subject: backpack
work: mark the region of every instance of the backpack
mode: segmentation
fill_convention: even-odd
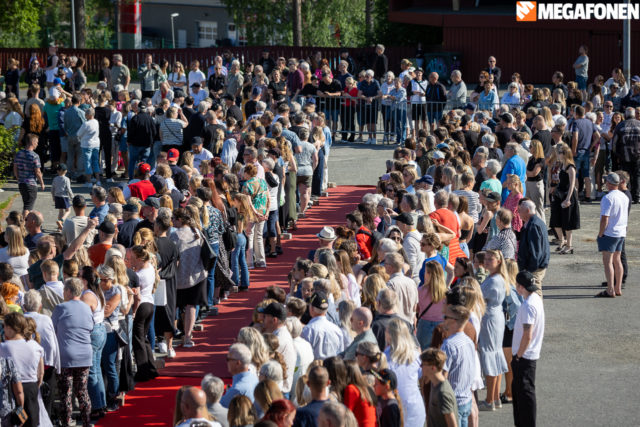
[[[383,234],[376,230],[372,232],[371,232],[364,230],[358,230],[356,234],[363,234],[372,238],[372,248],[376,247],[380,240],[384,238]]]

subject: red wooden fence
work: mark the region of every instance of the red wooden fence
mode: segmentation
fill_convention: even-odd
[[[231,51],[234,57],[244,64],[248,62],[258,63],[265,48],[269,50],[274,59],[281,56],[287,58],[308,58],[318,51],[322,52],[322,57],[328,59],[332,69],[337,69],[337,64],[341,48],[294,47],[288,46],[270,46],[266,47],[254,46],[246,46],[244,47],[204,48],[170,49],[118,50],[78,49],[59,48],[59,52],[71,56],[83,57],[86,61],[85,72],[93,73],[98,72],[105,57],[111,59],[113,54],[118,53],[123,56],[123,61],[131,70],[136,69],[144,60],[144,54],[151,53],[154,57],[154,62],[158,62],[163,58],[172,63],[179,60],[186,68],[194,60],[199,60],[201,69],[205,69],[212,64],[216,55],[220,55],[227,49]],[[26,66],[32,52],[36,51],[41,61],[45,61],[47,54],[47,49],[9,48],[0,48],[0,68],[4,69],[9,58],[13,58]],[[394,71],[399,71],[399,65],[402,58],[413,58],[416,51],[414,47],[388,47],[385,52],[389,60],[389,68]],[[350,54],[360,64],[373,53],[373,48],[348,48]]]

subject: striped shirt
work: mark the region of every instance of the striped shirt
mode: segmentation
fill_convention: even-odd
[[[33,186],[37,185],[35,170],[41,167],[40,158],[33,150],[22,149],[17,153],[14,161],[17,168],[18,176],[18,183],[21,184],[33,185]]]
[[[161,123],[159,127],[160,133],[161,135],[162,145],[181,145],[183,141],[183,122],[180,120],[172,118],[165,118]]]
[[[443,370],[448,372],[448,379],[455,393],[458,406],[465,405],[471,400],[472,396],[471,386],[475,377],[475,347],[473,342],[464,332],[459,332],[444,340],[441,349],[447,356]]]

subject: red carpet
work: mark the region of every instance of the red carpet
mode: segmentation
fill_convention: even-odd
[[[263,298],[264,288],[274,284],[287,287],[287,275],[297,257],[306,257],[309,251],[316,248],[317,237],[314,235],[325,225],[335,226],[345,224],[345,213],[353,210],[364,194],[373,190],[373,187],[340,186],[329,190],[330,198],[321,198],[321,204],[307,211],[307,218],[298,220],[298,230],[293,233],[293,240],[283,241],[284,255],[273,260],[267,259],[268,265],[267,269],[255,269],[250,271],[251,277],[250,291],[231,295],[228,301],[219,306],[219,316],[205,318],[203,322],[204,331],[194,333],[195,348],[186,349],[179,347],[176,351],[178,356],[167,364],[161,372],[162,376],[152,381],[139,384],[134,391],[128,394],[125,406],[115,413],[109,414],[96,425],[122,427],[171,425],[172,421],[176,391],[183,385],[199,385],[204,374],[211,373],[229,382],[230,378],[226,366],[226,351],[234,341],[240,328],[249,325],[254,307]]]

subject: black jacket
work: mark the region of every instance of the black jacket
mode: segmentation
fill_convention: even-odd
[[[157,138],[157,127],[152,117],[146,112],[140,112],[131,118],[127,132],[127,141],[130,145],[140,147],[151,147]]]

